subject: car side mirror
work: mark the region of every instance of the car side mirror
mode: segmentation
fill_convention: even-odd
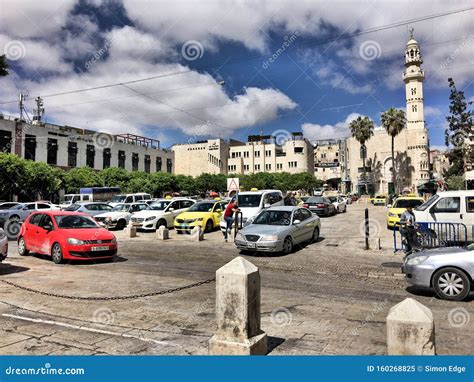
[[[392,208],[392,204],[388,204],[387,207],[388,208]]]
[[[269,208],[271,206],[270,203],[265,203],[264,206],[264,208]]]
[[[167,210],[171,212],[172,211],[174,211],[174,208],[171,207]]]
[[[293,221],[293,225],[297,225],[297,224],[301,223],[301,221],[297,219]]]
[[[223,209],[217,209],[216,212],[218,212],[218,213],[223,211],[221,210]]]
[[[29,209],[27,208],[29,207],[23,207],[22,210],[24,210],[24,211]]]

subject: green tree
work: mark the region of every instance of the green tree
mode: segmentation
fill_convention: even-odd
[[[112,167],[104,169],[100,173],[102,180],[102,184],[107,187],[120,187],[121,191],[125,191],[131,178],[131,173],[121,168]]]
[[[27,195],[30,201],[32,197],[28,195],[26,190],[29,182],[29,174],[27,170],[26,161],[23,159],[13,154],[7,153],[0,153],[0,200],[11,200],[14,195]]]
[[[7,63],[5,55],[0,55],[0,77],[3,77],[8,75],[9,73],[8,69],[9,69],[8,63]]]
[[[363,163],[363,174],[365,185],[365,193],[368,194],[368,187],[367,180],[366,167],[365,163],[366,161],[367,152],[365,144],[370,138],[373,134],[374,125],[372,120],[365,116],[363,117],[359,116],[359,117],[351,122],[349,126],[352,136],[360,143]]]
[[[191,176],[179,175],[175,175],[175,179],[176,187],[175,191],[183,192],[192,195],[190,194],[195,194],[197,190],[196,183],[195,179]]]
[[[473,130],[473,116],[474,112],[467,107],[473,102],[467,102],[463,91],[457,90],[453,79],[449,77],[448,81],[450,89],[450,107],[449,105],[450,115],[446,117],[448,125],[445,131],[445,142],[447,146],[452,145],[454,154],[452,157],[456,162],[452,161],[452,166],[457,169],[456,173],[452,172],[452,175],[461,175],[465,172],[466,162],[473,163],[473,153],[468,142],[469,137]]]
[[[63,175],[61,169],[50,166],[43,162],[26,161],[26,168],[28,176],[28,182],[26,189],[30,195],[34,195],[38,194],[38,199],[51,200],[53,195],[61,188]]]
[[[402,110],[390,108],[381,115],[381,121],[382,125],[390,136],[391,138],[391,146],[392,168],[392,182],[394,189],[395,194],[398,194],[398,190],[396,178],[395,153],[395,138],[406,126],[406,121],[405,112]]]
[[[174,175],[169,173],[161,172],[157,172],[150,175],[150,182],[151,194],[156,197],[162,197],[164,192],[172,191],[176,189],[176,180]]]
[[[67,171],[64,177],[64,186],[66,193],[75,193],[79,192],[79,189],[85,187],[96,187],[103,186],[102,179],[98,172],[94,170],[89,167],[83,167],[79,168],[75,168]]]
[[[446,179],[446,182],[448,186],[448,190],[464,190],[465,188],[465,181],[463,176],[461,175],[454,175]]]

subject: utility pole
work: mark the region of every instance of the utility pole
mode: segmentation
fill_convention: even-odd
[[[42,98],[38,96],[38,97],[35,98],[36,107],[34,110],[35,115],[33,117],[33,121],[41,122],[39,121],[41,121],[45,111],[44,107],[44,103]]]
[[[26,113],[24,106],[24,102],[25,102],[28,96],[28,95],[21,92],[19,94],[18,102],[20,114],[20,121],[23,121],[23,114],[25,111],[25,115]]]

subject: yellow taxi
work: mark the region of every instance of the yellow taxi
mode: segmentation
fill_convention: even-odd
[[[392,229],[399,226],[401,214],[405,211],[408,206],[412,206],[414,208],[424,203],[424,199],[423,198],[413,194],[411,195],[407,195],[398,197],[394,202],[392,206],[388,209],[387,214],[387,228]]]
[[[202,230],[207,233],[212,231],[214,228],[218,228],[221,216],[224,212],[227,203],[220,200],[203,200],[192,205],[187,211],[180,214],[174,219],[174,227],[178,233],[188,232],[197,226],[201,226]]]
[[[381,205],[386,205],[387,199],[387,195],[385,194],[378,194],[380,195],[376,195],[373,199],[372,197],[371,201],[374,206]]]

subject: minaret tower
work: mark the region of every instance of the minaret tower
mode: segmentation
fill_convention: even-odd
[[[411,177],[411,183],[413,188],[429,180],[429,159],[428,132],[425,127],[424,114],[423,85],[423,81],[425,77],[424,70],[420,67],[423,62],[419,45],[413,36],[413,27],[410,30],[410,39],[406,45],[405,54],[405,70],[403,74],[403,79],[406,89],[406,107],[407,129],[407,143],[408,155],[411,159],[410,167]]]

